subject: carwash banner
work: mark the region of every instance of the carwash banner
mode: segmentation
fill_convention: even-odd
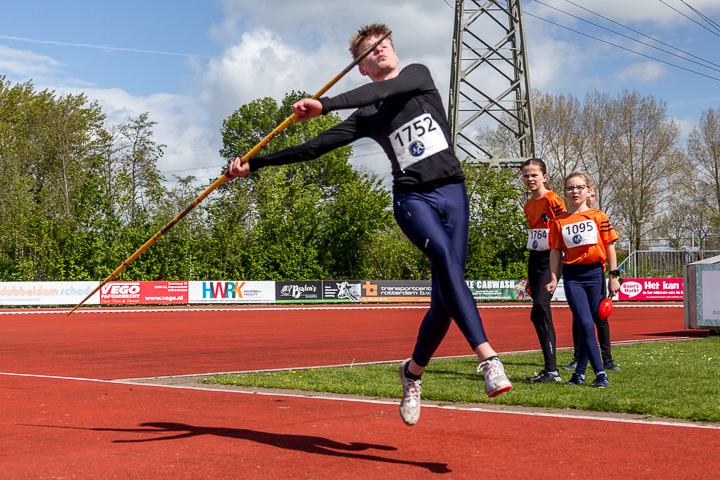
[[[619,300],[646,301],[669,300],[682,301],[684,292],[683,283],[683,278],[639,278],[635,279],[625,279],[622,284],[619,292],[617,296]]]
[[[471,291],[476,302],[493,301],[532,301],[531,294],[525,280],[496,280],[486,279],[484,280],[465,280]],[[562,279],[560,279],[551,301],[566,301]]]
[[[187,304],[189,301],[188,288],[188,281],[150,281],[116,282],[109,282],[101,287],[100,292],[100,304]]]
[[[498,301],[519,300],[519,295],[518,288],[521,281],[517,280],[465,280],[472,293],[475,300],[479,302],[484,301]]]

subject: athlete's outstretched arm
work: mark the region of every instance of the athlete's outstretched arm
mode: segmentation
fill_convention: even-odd
[[[333,97],[324,97],[320,98],[323,108],[323,113],[344,108],[358,108],[377,103],[394,95],[433,90],[435,86],[429,71],[423,64],[411,64],[404,68],[396,78],[370,83]]]

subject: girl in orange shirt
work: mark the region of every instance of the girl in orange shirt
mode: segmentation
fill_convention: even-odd
[[[545,164],[541,159],[533,158],[526,161],[521,168],[523,182],[533,195],[523,207],[529,229],[527,246],[529,250],[528,269],[528,283],[533,302],[530,318],[535,328],[544,357],[544,369],[537,374],[525,379],[532,383],[545,383],[562,382],[556,364],[556,335],[553,323],[550,303],[553,296],[543,288],[551,280],[550,261],[550,221],[567,210],[561,198],[546,185],[548,177]]]
[[[606,370],[620,370],[620,367],[615,364],[612,357],[610,334],[610,329],[608,319],[602,319],[598,318],[596,325],[597,335],[604,367]],[[566,370],[574,370],[577,364],[577,360],[579,355],[579,335],[577,321],[573,319],[572,331],[573,335],[573,358],[570,364],[561,367]],[[597,207],[597,186],[592,182],[588,187],[588,206],[592,209]],[[604,287],[602,293],[603,298],[607,295]]]
[[[602,297],[602,288],[604,281],[605,262],[609,264],[609,288],[614,296],[619,288],[615,242],[618,236],[608,218],[604,212],[590,208],[587,203],[588,187],[592,183],[586,173],[579,171],[570,174],[565,180],[565,195],[568,201],[568,212],[552,220],[550,233],[551,245],[550,262],[552,279],[545,289],[552,294],[556,290],[561,261],[565,293],[571,312],[578,322],[580,342],[578,363],[568,385],[584,385],[588,361],[597,375],[592,386],[605,388],[609,383],[602,361],[595,333],[595,322]]]

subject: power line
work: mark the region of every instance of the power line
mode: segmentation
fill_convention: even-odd
[[[713,26],[716,30],[720,31],[720,24],[719,24],[700,12],[700,11],[693,7],[683,0],[679,0],[708,23]]]
[[[588,12],[605,20],[658,43],[669,47],[677,51],[698,59],[706,63],[720,67],[720,65],[681,49],[627,26],[586,8],[570,0],[564,0],[568,3]],[[536,0],[537,3],[561,12],[567,15],[600,28],[642,44],[680,58],[685,58],[680,55],[665,50],[650,44],[638,40],[620,33],[571,14],[555,7],[550,6]],[[716,70],[712,68],[694,61],[688,60],[699,65]]]
[[[693,22],[717,36],[720,36],[720,35],[704,25],[693,19],[687,15],[681,12],[677,9],[668,4],[664,1],[662,0],[658,0],[669,8]]]
[[[525,12],[524,14],[538,19],[578,34],[626,51],[670,66],[714,80],[720,81],[720,78],[709,75],[656,58],[613,43],[593,36],[557,23],[535,15]]]

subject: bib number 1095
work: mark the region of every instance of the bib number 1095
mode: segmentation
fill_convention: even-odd
[[[597,226],[593,220],[585,220],[585,221],[569,224],[562,227],[563,240],[567,248],[572,248],[587,245],[592,245],[597,244],[598,237]]]

